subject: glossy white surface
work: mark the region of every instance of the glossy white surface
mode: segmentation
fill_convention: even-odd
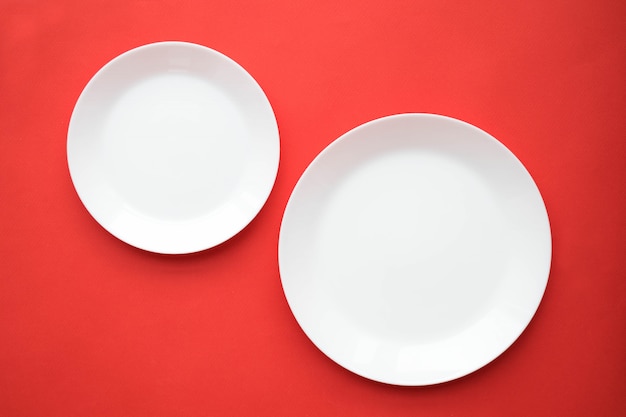
[[[482,130],[455,119],[429,114],[402,114],[371,121],[347,133],[326,148],[305,171],[291,195],[284,214],[279,241],[279,264],[283,288],[292,312],[305,333],[320,350],[343,367],[370,379],[397,385],[427,385],[452,380],[479,369],[505,351],[524,330],[537,309],[547,283],[551,260],[551,233],[542,197],[528,172],[508,149]]]
[[[87,85],[78,100],[71,118],[68,134],[67,153],[71,177],[80,198],[90,213],[104,228],[123,241],[149,251],[172,254],[195,252],[218,245],[242,230],[258,213],[267,199],[275,181],[279,159],[279,135],[273,111],[262,89],[244,69],[225,55],[203,46],[180,42],[161,42],[140,47],[124,53],[104,66]]]

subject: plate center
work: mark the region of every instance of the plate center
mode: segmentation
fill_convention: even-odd
[[[383,154],[363,163],[333,189],[323,204],[316,248],[316,280],[319,276],[324,293],[332,294],[336,311],[369,334],[401,341],[417,342],[442,339],[466,327],[487,311],[503,273],[507,256],[501,233],[501,214],[490,190],[476,171],[455,159],[433,151],[406,151]]]
[[[160,219],[186,220],[205,215],[218,207],[237,187],[247,154],[243,144],[247,136],[246,124],[241,113],[228,96],[216,86],[199,77],[186,73],[164,72],[143,80],[124,92],[113,105],[105,125],[103,141],[105,170],[113,187],[120,195],[120,199],[128,203],[131,209],[143,215]]]

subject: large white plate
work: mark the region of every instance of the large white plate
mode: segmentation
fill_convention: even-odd
[[[279,236],[279,264],[283,288],[292,311],[305,333],[323,353],[352,372],[377,381],[400,385],[427,385],[451,380],[475,371],[504,352],[524,330],[537,309],[547,283],[551,259],[551,235],[544,202],[531,176],[515,156],[496,139],[472,125],[444,116],[424,114],[402,114],[375,120],[346,133],[320,153],[302,175],[287,204]]]
[[[242,230],[258,213],[267,199],[275,181],[279,159],[279,136],[275,117],[267,97],[254,79],[239,65],[225,55],[203,46],[181,42],[162,42],[142,46],[122,54],[107,64],[90,80],[77,101],[69,125],[67,147],[69,169],[77,193],[89,212],[106,230],[127,243],[149,251],[172,254],[196,252],[218,245]]]

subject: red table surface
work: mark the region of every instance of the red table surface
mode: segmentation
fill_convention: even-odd
[[[0,15],[0,416],[452,416],[625,416],[626,407],[626,1],[370,1],[177,1],[161,0],[69,1],[1,0]],[[281,288],[277,258],[278,231],[288,196],[304,169],[324,147],[351,128],[375,118],[401,112],[428,112],[448,115],[475,124],[498,138],[520,158],[533,176],[545,199],[553,234],[553,263],[545,296],[531,324],[514,345],[491,364],[459,380],[428,387],[398,387],[373,382],[346,371],[319,352],[300,329],[290,311]],[[281,162],[275,186],[259,216],[237,236],[216,248],[192,255],[166,256],[141,251],[114,238],[91,218],[79,200],[70,180],[66,159],[66,134],[72,109],[83,87],[99,68],[120,53],[143,44],[164,40],[181,40],[207,45],[235,59],[257,79],[273,105],[281,135]]]

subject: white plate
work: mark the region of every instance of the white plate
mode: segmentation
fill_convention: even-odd
[[[107,64],[90,80],[77,101],[69,125],[67,151],[70,174],[79,197],[93,217],[107,230],[120,239],[139,248],[159,253],[176,254],[200,251],[222,243],[242,230],[258,213],[267,199],[275,181],[279,159],[279,136],[275,117],[267,97],[254,79],[232,59],[207,47],[183,42],[162,42],[142,46],[122,54]]]
[[[343,367],[366,378],[397,385],[427,385],[451,380],[475,371],[505,351],[524,330],[537,309],[547,283],[551,259],[551,233],[543,200],[531,176],[515,156],[497,140],[475,126],[443,116],[424,114],[402,114],[374,120],[348,132],[326,148],[307,168],[293,191],[285,211],[279,238],[279,265],[284,292],[293,313],[305,333],[320,350]]]

